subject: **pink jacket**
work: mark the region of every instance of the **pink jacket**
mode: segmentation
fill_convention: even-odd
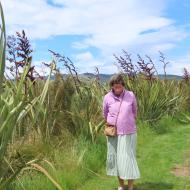
[[[113,124],[114,125],[116,120],[116,116],[119,109],[119,105],[123,94],[124,92],[124,95],[122,103],[120,109],[120,113],[119,113],[116,126],[117,126],[117,134],[128,134],[135,133],[137,130],[136,126],[137,108],[137,103],[136,99],[135,94],[131,91],[124,89],[120,96],[119,97],[115,96],[115,95],[111,89],[104,97],[103,100],[103,113],[102,113],[104,118],[109,124]]]

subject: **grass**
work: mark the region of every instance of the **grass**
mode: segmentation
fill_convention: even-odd
[[[151,127],[144,124],[138,123],[138,134],[137,159],[141,173],[141,178],[135,181],[135,186],[134,190],[179,190],[186,190],[190,189],[190,178],[186,177],[177,177],[170,173],[171,169],[177,164],[184,164],[186,159],[186,154],[190,149],[190,125],[181,125],[174,119],[165,117],[160,121],[159,125],[165,125],[167,128],[167,132],[163,133],[159,131],[151,129]],[[104,136],[99,136],[97,140],[98,144],[93,144],[87,141],[85,142],[82,138],[74,141],[71,147],[65,147],[57,149],[52,152],[54,165],[58,170],[54,170],[48,167],[48,170],[53,177],[57,180],[64,190],[87,190],[91,189],[96,190],[115,190],[117,186],[117,178],[115,177],[107,176],[105,172],[106,146],[106,141]],[[57,190],[46,177],[39,173],[32,172],[28,174],[20,176],[20,183],[22,183],[25,189],[30,190],[41,190],[45,188],[47,190]],[[16,190],[22,189],[20,184],[17,181],[13,189]]]
[[[135,186],[134,190],[171,190],[186,190],[190,189],[190,177],[176,177],[170,173],[172,167],[179,163],[184,163],[186,159],[186,152],[190,150],[190,125],[182,126],[178,124],[177,126],[171,126],[170,132],[163,134],[158,134],[156,133],[148,127],[144,126],[140,126],[138,132],[138,137],[137,158],[139,166],[141,173],[141,179],[135,180]],[[102,168],[101,173],[102,178],[98,177],[88,181],[79,189],[82,190],[86,190],[90,189],[97,190],[112,190],[116,189],[117,185],[117,177],[105,176],[105,168]],[[167,122],[171,123],[171,117]],[[106,179],[101,179],[104,177]]]
[[[79,135],[78,139],[68,138],[69,133],[67,137],[68,141],[67,143],[64,139],[64,143],[60,148],[47,147],[52,145],[46,145],[46,151],[42,154],[46,155],[47,160],[51,160],[50,161],[56,169],[56,170],[53,169],[46,164],[42,166],[47,169],[51,176],[60,184],[63,189],[71,189],[75,190],[82,185],[85,181],[94,177],[94,172],[98,172],[98,170],[104,166],[105,158],[105,149],[106,147],[104,142],[103,142],[96,144],[92,144],[91,141],[86,141],[81,137]],[[20,190],[22,185],[26,190],[43,190],[45,186],[47,190],[57,190],[48,179],[43,175],[35,171],[22,173],[20,177],[20,184],[18,181],[13,184],[11,190]],[[25,145],[22,149],[22,155],[24,151],[26,155],[30,154],[30,159],[36,156],[40,149],[43,151],[40,146],[35,144],[33,148],[31,144],[30,146],[30,151],[27,149],[29,146]],[[105,140],[101,138],[102,139],[98,139],[99,141]],[[102,155],[104,155],[104,159],[103,159]]]

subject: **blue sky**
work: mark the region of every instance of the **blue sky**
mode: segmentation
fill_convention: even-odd
[[[118,71],[113,54],[121,55],[123,48],[133,55],[132,57],[135,61],[137,52],[143,56],[147,54],[151,56],[155,62],[158,72],[163,73],[162,65],[158,62],[159,58],[158,50],[162,51],[166,56],[170,63],[167,68],[167,73],[180,75],[184,74],[182,70],[185,66],[190,72],[190,18],[189,14],[190,6],[190,1],[186,0],[181,1],[173,0],[160,0],[156,1],[150,0],[117,0],[66,0],[3,0],[8,33],[13,34],[17,31],[24,29],[31,40],[34,51],[34,56],[33,63],[41,73],[41,62],[45,61],[48,62],[52,59],[48,49],[54,50],[71,58],[75,64],[79,73],[90,72],[95,73],[95,65],[99,68],[100,73],[115,73]]]

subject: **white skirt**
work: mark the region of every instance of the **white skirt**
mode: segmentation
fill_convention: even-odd
[[[140,178],[140,173],[137,162],[136,157],[136,151],[137,133],[135,132],[136,133],[122,135],[118,135],[113,137],[109,136],[106,136],[107,140],[107,154],[106,167],[106,171],[107,175],[116,176],[118,176],[122,179],[135,179]]]

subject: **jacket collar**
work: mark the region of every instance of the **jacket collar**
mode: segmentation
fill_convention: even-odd
[[[111,94],[114,98],[118,99],[121,99],[123,95],[126,91],[126,89],[124,88],[121,94],[119,95],[121,96],[116,96],[111,88],[110,92]]]

